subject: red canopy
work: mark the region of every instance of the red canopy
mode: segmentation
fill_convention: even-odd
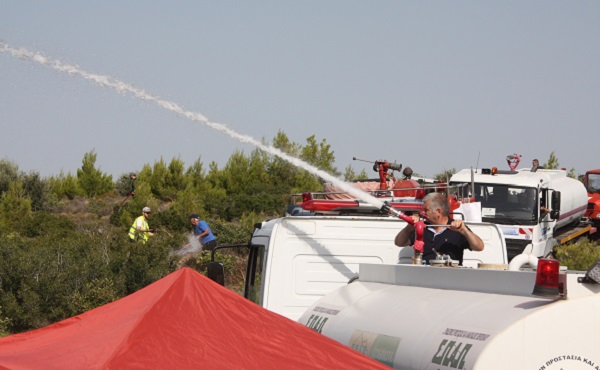
[[[382,364],[284,317],[264,309],[213,282],[192,269],[183,268],[127,297],[49,326],[29,332],[0,338],[0,369],[262,369],[390,369]]]

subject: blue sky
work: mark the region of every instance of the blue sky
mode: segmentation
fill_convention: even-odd
[[[0,10],[0,40],[9,46],[35,51],[96,74],[111,76],[244,134],[270,142],[280,129],[293,141],[303,144],[311,134],[330,143],[340,171],[349,165],[376,177],[369,164],[351,160],[355,158],[403,163],[422,175],[432,176],[446,169],[489,165],[509,169],[504,158],[511,153],[522,154],[525,167],[536,157],[545,162],[553,150],[562,166],[580,173],[600,166],[597,153],[600,116],[600,1],[341,1],[174,1],[170,2],[114,1],[18,1],[5,1]],[[199,157],[206,166],[214,160],[222,167],[236,149],[248,154],[254,149],[198,122],[192,122],[158,106],[26,60],[0,52],[0,158],[12,160],[24,171],[36,170],[44,176],[55,175],[61,171],[75,173],[85,153],[93,149],[97,154],[97,167],[115,177],[159,160],[179,157],[189,166]]]

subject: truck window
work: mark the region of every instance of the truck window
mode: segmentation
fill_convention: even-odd
[[[600,192],[600,174],[596,174],[590,173],[587,176],[587,183],[585,184],[587,189],[590,193]]]
[[[533,225],[537,223],[538,215],[538,202],[539,196],[537,188],[523,187],[501,184],[475,183],[475,201],[481,202],[482,212],[482,221],[499,224],[513,225],[517,224],[528,225]],[[450,185],[461,185],[454,183]]]
[[[246,275],[244,297],[259,305],[262,305],[261,297],[262,297],[263,268],[264,264],[265,248],[263,245],[252,245],[249,254]]]

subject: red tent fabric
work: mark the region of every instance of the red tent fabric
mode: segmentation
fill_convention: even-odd
[[[183,268],[127,297],[49,326],[29,332],[0,338],[0,369],[338,369],[390,369],[384,365],[284,317],[264,309],[213,282],[192,269]]]

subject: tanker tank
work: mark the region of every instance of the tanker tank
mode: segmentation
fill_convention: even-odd
[[[547,293],[546,288],[539,288],[540,279],[534,271],[511,271],[405,265],[360,265],[360,279],[323,297],[304,313],[299,322],[333,339],[396,369],[469,369],[473,370],[540,369],[549,370],[570,369],[600,369],[600,261],[593,268],[595,280],[591,280],[585,272],[556,272],[561,290],[557,289],[551,297],[533,296],[532,291]],[[537,267],[541,272],[546,271],[546,267]]]

